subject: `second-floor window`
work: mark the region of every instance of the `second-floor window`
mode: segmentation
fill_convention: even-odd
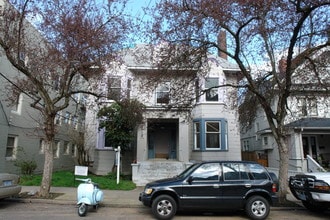
[[[167,82],[160,84],[156,89],[156,103],[159,104],[168,104],[170,99],[170,83],[168,82]]]
[[[250,150],[249,141],[250,140],[244,140],[243,143],[243,151],[249,151]]]
[[[211,102],[218,102],[219,100],[219,88],[217,88],[219,85],[219,79],[217,78],[206,78],[205,81],[205,90],[207,90],[205,94],[205,100]]]
[[[55,123],[56,125],[60,125],[61,123],[61,112],[58,112],[55,117]]]
[[[317,102],[316,98],[304,97],[302,98],[298,98],[298,107],[301,116],[317,116],[318,112],[317,111]]]
[[[70,124],[71,122],[71,113],[70,112],[66,112],[65,114],[64,123],[66,124]]]
[[[121,97],[121,78],[115,77],[109,77],[108,82],[108,93],[107,98],[110,99],[115,100],[119,100]]]
[[[74,115],[73,117],[72,115],[72,125],[74,129],[78,129],[78,116]]]

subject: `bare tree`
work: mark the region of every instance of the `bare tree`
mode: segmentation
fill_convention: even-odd
[[[92,94],[92,85],[87,82],[102,75],[104,64],[113,60],[115,52],[125,39],[129,25],[122,13],[125,5],[125,1],[111,0],[105,1],[83,0],[56,0],[50,1],[14,0],[9,2],[5,0],[2,8],[0,22],[0,43],[5,55],[12,65],[19,71],[19,75],[12,81],[14,85],[8,93],[8,97],[17,100],[17,95],[22,92],[26,93],[32,98],[31,107],[39,111],[42,117],[43,129],[45,137],[45,161],[39,195],[47,198],[50,190],[53,166],[53,144],[56,131],[54,120],[58,112],[68,107],[72,100],[72,96],[78,93],[87,93]]]
[[[157,42],[163,41],[177,45],[185,45],[195,50],[181,48],[181,54],[193,52],[193,57],[203,59],[206,53],[222,53],[239,66],[243,77],[243,84],[234,84],[230,86],[245,87],[251,94],[264,111],[274,137],[279,147],[280,163],[279,179],[280,187],[279,195],[280,201],[284,201],[287,189],[289,150],[285,142],[286,133],[284,124],[284,120],[287,114],[287,100],[292,91],[292,77],[296,67],[294,60],[308,59],[310,55],[328,45],[327,32],[329,21],[330,0],[276,0],[272,1],[256,0],[185,0],[179,1],[175,0],[159,1],[151,10],[152,23],[147,25],[151,28],[151,39]],[[268,98],[275,87],[277,91],[277,98],[276,107],[272,109],[272,104]],[[282,55],[285,60],[285,67],[280,73],[277,64]],[[261,81],[268,81],[271,77],[273,85],[260,88]],[[226,34],[226,44],[222,41],[217,41],[220,31]],[[171,61],[176,60],[172,56]]]

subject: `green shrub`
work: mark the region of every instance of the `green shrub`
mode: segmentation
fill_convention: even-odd
[[[32,175],[37,167],[37,163],[33,160],[29,160],[25,161],[19,161],[14,164],[19,167],[20,167],[21,171],[22,174],[27,175]]]

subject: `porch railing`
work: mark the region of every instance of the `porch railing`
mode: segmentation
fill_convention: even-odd
[[[326,170],[315,160],[309,155],[308,154],[306,158],[307,160],[307,166],[308,172],[326,172]]]

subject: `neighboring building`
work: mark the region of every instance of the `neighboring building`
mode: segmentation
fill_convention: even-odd
[[[14,78],[19,75],[18,71],[14,69],[4,56],[0,56],[0,155],[3,159],[0,160],[0,172],[20,173],[19,168],[15,166],[15,162],[24,161],[35,161],[37,164],[36,172],[42,172],[44,160],[43,141],[42,120],[39,112],[31,107],[30,104],[32,101],[28,94],[21,93],[16,103],[11,105],[7,98],[7,93],[8,85],[15,81]],[[58,132],[55,139],[56,143],[54,151],[54,170],[65,169],[73,169],[75,164],[75,158],[77,154],[77,150],[72,141],[72,136],[70,131],[75,132],[84,129],[84,118],[85,116],[84,109],[79,107],[83,104],[80,102],[71,106],[67,109],[59,113],[56,117],[56,124],[58,128]]]
[[[0,48],[0,158],[0,172],[20,173],[20,168],[14,165],[18,162],[24,162],[34,161],[37,165],[35,172],[42,173],[44,162],[44,157],[43,144],[44,136],[42,128],[43,124],[39,111],[34,109],[29,105],[33,102],[29,94],[22,91],[15,103],[11,103],[8,99],[8,89],[12,84],[16,82],[17,78],[22,77],[22,73],[15,69],[8,60],[2,48]],[[72,98],[77,100],[66,109],[58,114],[55,119],[58,132],[55,137],[54,160],[54,170],[67,169],[73,170],[76,163],[77,150],[73,143],[71,133],[83,131],[84,127],[85,112],[84,107],[83,97],[80,95]],[[39,39],[42,38],[38,31],[30,25],[28,30],[33,31],[33,38]],[[28,59],[23,53],[20,57],[21,61],[28,65]],[[58,88],[58,82],[53,81],[53,88],[55,92]],[[0,11],[5,9],[4,5],[4,1],[0,0]]]
[[[318,68],[319,73],[318,77],[311,73],[310,67],[306,62],[294,60],[294,63],[297,67],[293,76],[292,87],[293,90],[288,100],[287,105],[288,113],[285,119],[285,124],[288,130],[286,141],[289,147],[289,170],[301,172],[314,171],[322,169],[317,163],[325,168],[329,168],[330,156],[330,113],[329,109],[330,101],[330,93],[318,83],[322,81],[329,90],[329,84],[326,85],[330,80],[329,61],[330,54],[329,47],[313,55],[316,63],[323,64]],[[274,168],[279,168],[279,155],[277,145],[273,137],[264,113],[260,108],[257,113],[257,116],[250,128],[241,131],[241,143],[243,159],[250,158],[254,159],[262,163],[266,166]],[[273,101],[277,98],[276,96]]]
[[[225,84],[237,84],[240,69],[223,58],[214,56],[208,57],[207,63],[210,68],[204,76],[201,72],[194,72],[197,80],[190,82],[187,91],[179,94],[171,92],[187,79],[183,73],[178,77],[172,77],[170,72],[167,78],[162,78],[153,89],[144,87],[148,78],[152,77],[153,73],[160,71],[156,66],[157,60],[165,58],[157,54],[157,47],[152,49],[155,53],[149,57],[151,47],[146,45],[140,45],[127,51],[123,56],[123,62],[118,64],[117,68],[112,68],[107,72],[106,77],[99,86],[105,93],[117,91],[118,94],[125,94],[125,97],[138,100],[146,106],[143,123],[137,128],[136,140],[132,145],[132,155],[126,153],[123,157],[123,172],[132,172],[132,179],[138,185],[142,185],[152,180],[176,175],[182,171],[194,161],[217,160],[241,160],[241,155],[238,116],[237,108],[235,108],[236,100],[236,89],[229,87],[220,87]],[[112,103],[110,96],[109,99],[100,100],[96,103],[91,100],[90,105],[87,109],[86,124],[90,129],[88,133],[98,133],[96,137],[86,140],[86,145],[95,145],[94,165],[91,169],[94,173],[105,174],[111,171],[115,162],[115,154],[114,149],[118,146],[112,146],[105,139],[103,130],[98,130],[96,114],[102,105]],[[179,108],[165,109],[168,105],[182,97],[195,99],[194,105]],[[197,89],[199,84],[203,89],[219,86],[210,90],[200,97],[196,98]],[[142,58],[143,56],[149,59]]]

